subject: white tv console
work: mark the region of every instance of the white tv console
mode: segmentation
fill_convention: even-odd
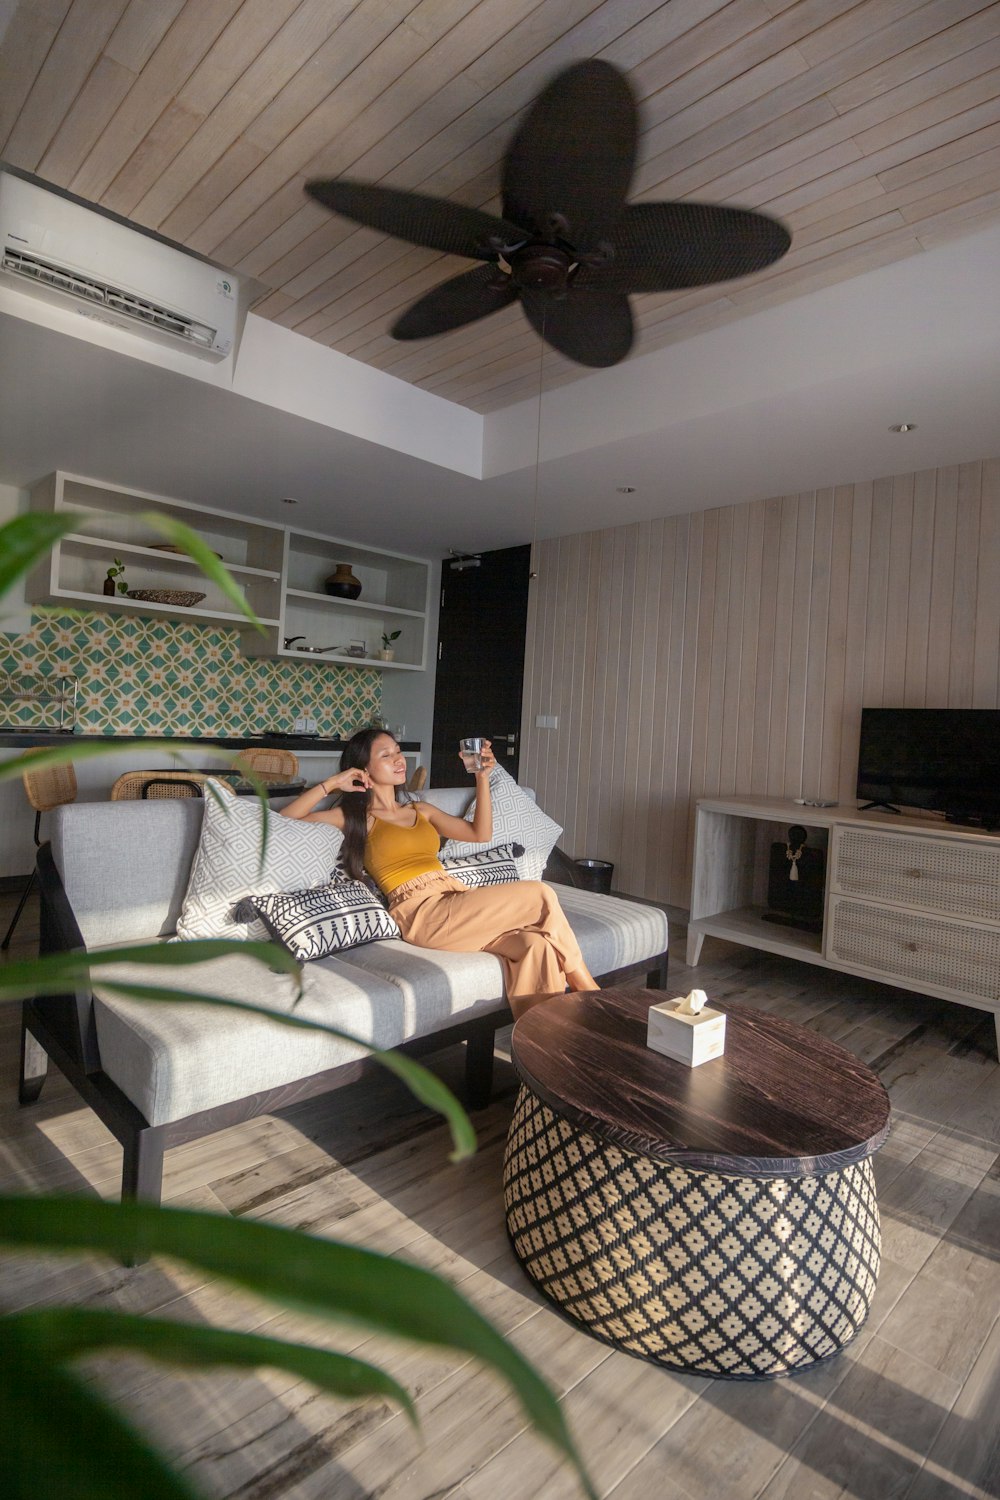
[[[704,937],[709,935],[982,1009],[994,1014],[1000,1051],[1000,836],[975,829],[955,827],[936,819],[900,816],[879,810],[863,812],[851,807],[814,808],[779,799],[726,797],[701,799],[697,805],[691,908],[687,945],[687,964],[698,964]],[[823,932],[811,933],[765,921],[769,849],[796,822],[809,830],[808,846],[827,848]]]

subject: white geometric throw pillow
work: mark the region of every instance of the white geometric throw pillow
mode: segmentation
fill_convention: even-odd
[[[497,765],[490,774],[489,782],[493,815],[493,838],[502,842],[523,845],[523,853],[514,860],[520,880],[540,880],[550,853],[562,832],[562,828],[546,815],[515,781],[503,767]],[[442,851],[443,857],[452,858],[482,851],[482,845],[467,841],[447,840]],[[475,806],[474,801],[466,814],[467,821],[474,817]]]
[[[263,808],[257,797],[234,797],[223,792],[214,798],[206,787],[204,821],[177,929],[178,939],[225,937],[236,940],[267,940],[267,930],[259,918],[247,924],[234,918],[233,907],[249,895],[298,890],[330,879],[339,856],[344,834],[332,825],[295,820]],[[260,861],[262,818],[267,817],[268,834],[263,866]]]
[[[520,878],[515,862],[515,856],[520,857],[524,852],[523,846],[516,844],[505,844],[454,858],[443,858],[441,862],[445,872],[472,888],[517,882]]]
[[[374,941],[399,937],[399,928],[390,914],[361,882],[339,878],[308,889],[291,892],[252,896],[248,900],[262,918],[270,935],[285,945],[296,959],[303,962]]]

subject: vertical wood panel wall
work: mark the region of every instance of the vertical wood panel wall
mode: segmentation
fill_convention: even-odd
[[[1000,701],[1000,458],[559,538],[540,544],[528,616],[521,778],[565,829],[562,845],[572,854],[614,860],[617,889],[687,907],[695,799],[712,794],[831,797],[853,806],[861,706],[998,708]],[[539,714],[558,715],[556,731],[534,727]]]

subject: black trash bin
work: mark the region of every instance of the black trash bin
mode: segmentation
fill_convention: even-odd
[[[594,892],[608,894],[611,890],[611,884],[614,867],[613,863],[601,860],[585,858],[574,860],[580,887]]]

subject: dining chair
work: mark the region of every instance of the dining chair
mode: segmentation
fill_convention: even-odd
[[[300,775],[300,764],[297,756],[292,750],[277,748],[256,746],[240,751],[237,760],[254,771],[265,775],[272,774],[294,778]]]
[[[200,797],[204,795],[204,783],[208,778],[205,773],[189,770],[138,770],[124,773],[113,784],[110,795],[111,800],[144,800]],[[229,794],[234,794],[232,788],[220,777],[217,784]]]
[[[42,813],[75,801],[78,789],[75,771],[72,764],[45,767],[35,771],[22,772],[22,781],[26,797],[35,814],[33,837],[36,848],[40,846],[40,822]],[[0,945],[0,950],[7,951],[15,928],[36,881],[36,872],[33,868],[5,937]]]
[[[406,783],[406,787],[408,791],[420,791],[425,787],[428,775],[427,768],[422,765],[417,765]]]

